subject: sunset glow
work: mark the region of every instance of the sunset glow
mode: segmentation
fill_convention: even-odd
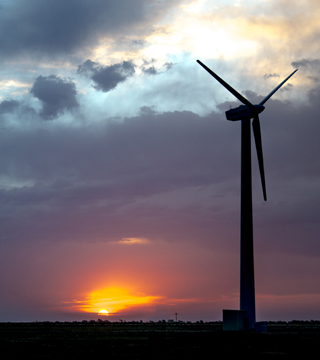
[[[128,290],[120,288],[115,287],[111,287],[100,290],[92,292],[87,298],[87,299],[81,302],[80,306],[78,303],[76,307],[86,312],[103,314],[104,315],[117,313],[125,309],[130,309],[128,308],[139,306],[151,304],[160,297],[150,296],[145,296],[145,295],[136,293],[132,294]],[[109,310],[100,310],[103,308]]]

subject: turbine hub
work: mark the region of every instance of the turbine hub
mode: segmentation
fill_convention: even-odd
[[[259,114],[266,108],[262,105],[254,105],[254,109],[256,114]]]

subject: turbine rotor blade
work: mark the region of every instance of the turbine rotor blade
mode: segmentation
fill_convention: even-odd
[[[298,71],[298,69],[297,69],[293,72],[282,82],[269,94],[262,100],[263,101],[259,103],[259,105],[263,105],[277,90],[279,90],[282,85],[292,76],[293,76],[294,73]]]
[[[228,84],[210,69],[199,60],[196,61],[209,73],[219,82],[230,92],[241,102],[251,108],[253,108],[253,105],[244,97]]]
[[[263,196],[265,201],[267,200],[266,195],[266,191],[265,178],[264,169],[263,154],[262,149],[261,132],[260,123],[258,115],[255,115],[254,119],[252,123],[255,142],[257,153],[259,167],[260,173],[263,192]]]

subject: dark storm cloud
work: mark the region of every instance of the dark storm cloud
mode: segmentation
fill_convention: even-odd
[[[238,239],[240,148],[240,122],[227,122],[221,114],[213,113],[203,118],[191,112],[177,112],[158,114],[148,108],[144,108],[139,116],[84,128],[72,128],[59,125],[38,131],[8,131],[0,143],[0,172],[11,180],[12,185],[30,182],[34,185],[12,187],[0,191],[0,232],[3,240],[17,241],[29,239],[56,241],[60,239],[67,241],[113,241],[129,237],[179,239],[204,243],[208,246],[228,247],[225,242],[212,242],[212,233],[218,239],[227,237]],[[318,184],[320,164],[317,114],[320,92],[319,88],[309,92],[309,104],[297,109],[291,103],[270,99],[267,104],[265,112],[260,115],[268,197],[268,203],[263,202],[256,156],[253,148],[253,178],[255,209],[255,231],[259,239],[259,246],[270,246],[278,251],[288,251],[290,241],[290,251],[316,254],[320,252],[318,241],[319,226],[316,214],[320,212]],[[251,92],[250,97],[255,97],[258,103],[261,97]],[[267,238],[275,229],[278,235]]]
[[[13,112],[16,108],[20,106],[20,102],[15,100],[5,100],[0,103],[0,114],[9,113]]]
[[[112,122],[107,125],[92,126],[89,130],[59,127],[55,131],[45,130],[30,132],[10,132],[0,146],[4,146],[5,153],[0,162],[9,176],[16,176],[20,179],[27,179],[31,176],[36,182],[53,182],[62,179],[68,179],[70,174],[77,180],[93,182],[108,179],[108,183],[121,186],[123,180],[129,178],[137,184],[133,187],[139,196],[144,192],[148,195],[152,193],[158,193],[163,188],[178,187],[182,184],[198,185],[213,181],[220,181],[233,172],[232,168],[226,170],[224,174],[214,172],[212,168],[207,169],[206,164],[212,156],[206,150],[220,145],[225,147],[224,143],[220,136],[211,137],[215,126],[212,120],[212,115],[202,118],[191,112],[178,112],[158,114],[148,108],[143,108],[140,116],[126,119],[122,123]],[[234,128],[221,129],[222,135],[231,130],[229,137],[235,132]],[[131,188],[127,188],[124,181],[122,191],[128,195]],[[8,147],[10,143],[15,144],[15,148],[10,151]],[[227,148],[223,150],[226,155],[231,151]],[[188,162],[192,162],[192,167],[188,166]],[[12,162],[17,165],[11,167]],[[158,188],[156,184],[163,184]],[[11,174],[12,168],[16,171]]]
[[[0,202],[2,206],[1,214],[9,220],[2,224],[2,236],[19,239],[28,232],[27,237],[31,239],[88,238],[100,237],[102,232],[107,231],[108,236],[106,240],[121,236],[128,238],[130,231],[141,232],[143,226],[149,234],[160,230],[160,218],[164,217],[163,221],[167,221],[162,209],[147,204],[135,208],[136,201],[187,187],[202,186],[221,181],[235,172],[236,157],[229,161],[230,166],[222,172],[217,170],[220,156],[214,150],[217,146],[224,149],[224,156],[228,156],[236,141],[232,141],[232,134],[226,135],[224,130],[214,135],[214,123],[211,117],[202,118],[190,112],[157,114],[151,111],[143,111],[143,116],[127,119],[122,123],[115,123],[90,129],[62,129],[54,131],[24,132],[11,133],[0,145],[0,151],[4,150],[0,159],[0,167],[7,176],[15,178],[22,182],[32,178],[36,185],[0,191]],[[125,225],[122,217],[118,217],[119,212],[128,207]],[[213,161],[211,156],[216,153],[216,168],[206,166]],[[181,219],[176,218],[171,227],[181,227]],[[232,145],[228,148],[223,140],[225,136],[229,137]],[[16,226],[16,212],[20,213],[20,226]],[[37,225],[33,228],[32,224],[34,217],[38,217]],[[144,223],[147,218],[149,223],[146,228]],[[69,226],[73,223],[78,223],[77,227]]]
[[[139,25],[137,32],[142,31],[141,23],[145,22],[145,30],[152,26],[154,20],[162,14],[165,8],[176,5],[169,1],[145,0],[96,0],[92,1],[86,0],[11,0],[9,5],[4,6],[0,13],[0,46],[2,58],[11,57],[15,55],[34,54],[54,55],[73,52],[81,46],[95,46],[101,38],[107,35],[116,37],[128,33],[129,29],[132,33],[136,25]]]
[[[76,91],[75,85],[72,81],[63,79],[59,77],[54,75],[48,76],[39,76],[36,80],[30,92],[37,98],[42,102],[43,107],[40,116],[45,119],[54,119],[66,110],[70,110],[78,106],[75,96],[77,92]]]
[[[90,60],[88,60],[78,67],[77,73],[84,75],[91,78],[95,84],[93,87],[97,90],[104,92],[107,92],[115,88],[120,83],[125,81],[130,76],[134,75],[135,71],[135,67],[132,61],[124,61],[120,63],[108,66],[102,66],[97,63]]]
[[[145,0],[124,0],[120,2],[111,0],[45,0],[12,0],[10,4],[2,9],[0,16],[0,45],[2,57],[27,52],[32,52],[48,54],[61,53],[70,53],[79,46],[90,43],[92,45],[99,37],[108,33],[115,34],[140,21],[145,17],[146,11],[144,7]]]

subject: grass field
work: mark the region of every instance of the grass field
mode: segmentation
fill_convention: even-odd
[[[268,333],[240,332],[222,332],[222,322],[202,323],[169,323],[161,322],[155,323],[123,322],[119,323],[97,322],[37,322],[35,323],[0,323],[0,337],[1,359],[137,359],[222,359],[230,359],[236,356],[245,355],[247,359],[289,359],[301,357],[306,358],[314,357],[320,345],[320,322],[268,323]]]

